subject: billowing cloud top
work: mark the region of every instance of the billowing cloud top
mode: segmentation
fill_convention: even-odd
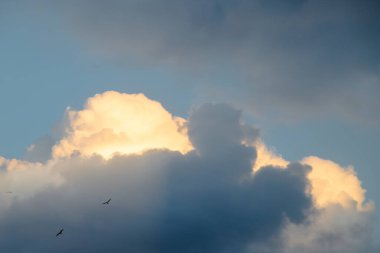
[[[48,161],[39,163],[0,158],[0,185],[4,193],[0,197],[0,248],[9,253],[20,252],[124,252],[128,251],[143,252],[289,252],[370,252],[374,249],[371,240],[371,209],[365,198],[365,192],[352,168],[346,169],[332,162],[315,157],[306,158],[300,162],[291,163],[271,152],[260,139],[257,130],[243,123],[241,112],[225,104],[207,104],[193,110],[188,121],[171,115],[158,103],[143,96],[106,92],[89,99],[82,111],[68,110],[67,132],[52,148],[52,155]],[[111,196],[112,201],[106,208],[100,204]],[[55,234],[63,226],[64,236],[56,238]]]
[[[175,150],[184,153],[188,151],[192,148],[187,136],[184,124],[185,120],[179,117],[174,117],[163,108],[160,103],[147,98],[142,94],[123,94],[116,92],[110,91],[94,96],[88,100],[83,110],[78,111],[67,109],[67,117],[68,117],[65,136],[53,148],[53,157],[66,157],[71,155],[76,152],[86,155],[99,154],[107,158],[111,157],[115,152],[122,154],[138,153],[148,149],[156,149],[165,148],[171,150]]]

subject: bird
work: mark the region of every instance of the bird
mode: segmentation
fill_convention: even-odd
[[[111,198],[108,199],[108,200],[102,203],[102,205],[109,205],[110,204]]]
[[[61,229],[56,235],[57,238],[59,235],[63,235],[63,233],[64,229],[62,227]]]

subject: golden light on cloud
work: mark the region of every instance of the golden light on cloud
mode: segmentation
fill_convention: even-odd
[[[354,170],[351,166],[344,168],[332,161],[319,158],[314,156],[310,156],[303,159],[301,162],[310,165],[313,169],[308,176],[312,184],[312,194],[315,198],[317,207],[325,207],[329,205],[338,203],[344,207],[347,208],[353,207],[359,210],[369,210],[373,208],[373,202],[365,203],[365,189],[362,188],[361,183]]]
[[[355,172],[353,167],[350,166],[346,168],[332,161],[313,156],[309,156],[301,160],[301,163],[306,164],[312,167],[312,171],[307,175],[311,185],[311,193],[315,202],[316,207],[320,208],[324,208],[332,204],[338,204],[347,209],[352,208],[362,211],[370,210],[374,208],[373,202],[365,202],[365,189],[362,188],[361,183]],[[269,148],[260,140],[255,143],[257,151],[257,159],[253,167],[253,171],[258,171],[261,167],[271,165],[285,168],[289,162],[284,159]]]
[[[193,148],[188,138],[185,125],[186,121],[182,118],[173,116],[169,112],[165,110],[161,104],[148,98],[142,94],[124,94],[113,91],[109,91],[88,99],[83,110],[77,111],[69,109],[67,112],[68,116],[68,125],[66,129],[66,136],[60,140],[60,142],[53,147],[52,154],[53,157],[68,157],[75,153],[79,153],[83,155],[99,154],[105,158],[111,158],[113,154],[118,153],[123,154],[140,153],[150,149],[167,149],[180,152],[185,153]]]
[[[193,149],[188,136],[185,119],[173,116],[159,103],[148,98],[142,94],[125,94],[112,91],[108,91],[88,99],[83,110],[67,110],[67,122],[65,126],[65,134],[52,149],[52,158],[50,162],[54,162],[58,158],[70,157],[76,154],[83,156],[99,155],[108,160],[115,154],[140,154],[147,150],[158,149],[166,149],[185,153]],[[360,211],[372,210],[373,206],[372,202],[367,203],[365,199],[365,189],[362,188],[361,183],[352,167],[345,168],[331,161],[312,156],[305,158],[300,162],[312,166],[311,172],[307,175],[311,185],[311,194],[317,208],[324,208],[330,205],[338,204],[347,209],[354,209]],[[270,165],[284,168],[290,163],[268,147],[259,139],[253,144],[257,151],[257,158],[253,168],[253,172]],[[16,160],[10,160],[0,157],[0,167],[5,167],[9,171],[24,170],[23,175],[28,175],[25,168],[36,168],[43,172],[43,165]]]
[[[287,166],[289,162],[284,159],[279,155],[269,148],[260,140],[257,140],[255,144],[256,149],[257,153],[257,158],[254,165],[253,170],[255,171],[259,169],[264,166],[272,165],[274,166],[285,167]]]

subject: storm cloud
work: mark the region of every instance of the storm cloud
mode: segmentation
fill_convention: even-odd
[[[253,176],[252,165],[256,158],[255,148],[240,144],[244,137],[240,120],[241,113],[225,105],[206,105],[194,111],[189,123],[190,139],[194,138],[195,150],[185,154],[172,151],[159,150],[146,152],[142,155],[118,156],[105,160],[99,156],[66,158],[47,165],[49,170],[62,176],[64,184],[48,184],[30,197],[15,196],[11,203],[1,214],[0,246],[7,252],[44,252],[48,251],[63,252],[102,252],[106,251],[119,252],[131,251],[142,252],[229,252],[233,250],[245,253],[251,244],[273,241],[281,245],[280,234],[288,220],[297,225],[305,222],[308,214],[312,209],[312,199],[308,192],[309,184],[306,177],[311,167],[297,163],[291,164],[285,169],[270,167],[263,168]],[[55,230],[63,226],[66,234],[60,238],[54,238]],[[104,207],[99,204],[107,197],[112,197],[111,205]]]
[[[258,129],[243,122],[243,112],[227,104],[205,104],[192,110],[187,120],[173,116],[159,103],[139,94],[126,94],[110,91],[88,98],[82,110],[68,109],[61,124],[61,133],[48,141],[39,140],[28,148],[27,157],[29,161],[0,157],[0,248],[6,252],[105,252],[223,252],[296,253],[333,252],[340,253],[377,252],[371,238],[374,204],[366,199],[365,190],[352,167],[345,168],[334,162],[316,157],[308,157],[298,162],[290,162],[274,153],[263,143]],[[133,125],[137,122],[150,122],[152,127],[135,131]],[[115,142],[114,135],[124,135],[123,143]],[[64,227],[64,235],[56,238],[55,234]],[[100,203],[112,197],[110,205],[104,206]],[[67,151],[56,155],[57,146]],[[109,113],[109,104],[119,104]],[[167,139],[177,140],[175,145]]]

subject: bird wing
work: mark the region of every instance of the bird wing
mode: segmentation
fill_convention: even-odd
[[[109,199],[101,204],[105,205],[103,204],[109,204],[111,200],[112,199]]]
[[[56,235],[56,237],[62,234],[63,233],[63,229],[61,229]]]

